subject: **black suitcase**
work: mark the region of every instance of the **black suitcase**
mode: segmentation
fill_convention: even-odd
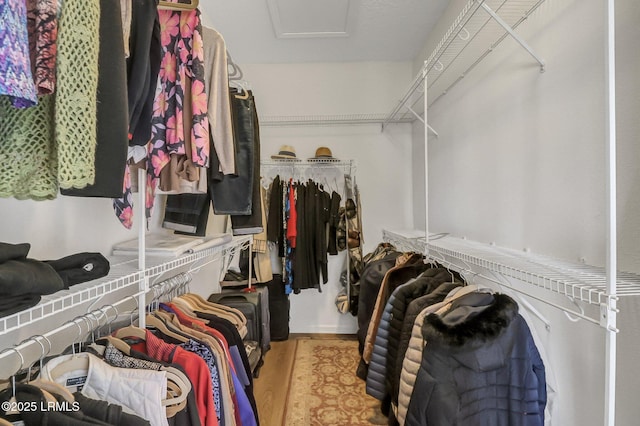
[[[218,303],[238,309],[244,314],[247,319],[247,333],[246,340],[252,340],[258,342],[263,355],[270,349],[270,315],[268,303],[268,289],[264,286],[254,286],[252,292],[248,292],[243,289],[224,288],[221,293],[214,293],[209,296],[208,300],[215,303]]]
[[[260,323],[261,333],[261,339],[260,341],[263,353],[270,349],[271,336],[270,327],[271,318],[269,304],[269,290],[267,286],[263,284],[258,284],[252,287],[257,291],[255,293],[258,299],[257,303],[258,303]]]
[[[285,293],[285,290],[281,275],[274,274],[273,280],[266,284],[269,289],[270,332],[272,341],[283,341],[288,340],[289,334],[290,304],[289,295]]]

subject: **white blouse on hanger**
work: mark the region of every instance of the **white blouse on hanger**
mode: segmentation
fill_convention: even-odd
[[[44,365],[41,374],[42,379],[56,382],[66,387],[72,392],[80,391],[83,395],[89,398],[98,399],[122,406],[125,412],[137,415],[149,421],[152,426],[168,426],[165,407],[161,403],[167,392],[167,379],[166,372],[162,371],[113,367],[92,354],[84,353],[65,355],[54,358]]]

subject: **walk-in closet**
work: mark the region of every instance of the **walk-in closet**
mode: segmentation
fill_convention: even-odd
[[[638,424],[640,325],[640,119],[640,1],[629,0],[3,0],[0,11],[0,425],[288,425],[624,426]]]

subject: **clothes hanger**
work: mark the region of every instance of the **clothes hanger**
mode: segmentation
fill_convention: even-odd
[[[142,340],[146,340],[146,330],[133,325],[121,328],[115,331],[112,336],[117,338],[122,339],[126,337],[134,337],[138,338]]]
[[[246,318],[238,309],[208,301],[201,296],[193,293],[189,293],[179,297],[182,298],[186,298],[196,305],[197,310],[207,313],[220,316],[231,321],[234,325],[239,326],[246,325]]]
[[[169,407],[186,402],[188,394],[191,390],[191,385],[188,379],[185,380],[185,377],[178,374],[179,370],[177,370],[172,367],[168,367],[161,371],[165,372],[167,380],[167,389],[170,393],[171,397],[163,399],[161,402],[162,406]]]
[[[228,68],[231,67],[231,72],[228,72],[228,78],[234,80],[241,80],[243,77],[243,73],[241,69],[233,60],[228,50],[228,48],[226,51]]]
[[[181,335],[170,329],[164,321],[156,316],[150,314],[145,317],[146,325],[157,329],[166,335],[171,337],[182,342],[185,342],[189,340]]]
[[[139,338],[142,340],[146,340],[146,331],[143,329],[133,325],[133,315],[139,308],[138,301],[134,296],[129,296],[136,301],[136,307],[131,313],[130,321],[130,325],[121,328],[111,335],[114,337],[121,339],[124,337],[134,337]]]
[[[193,308],[193,310],[199,310],[208,308],[212,307],[208,301],[201,296],[193,293],[186,293],[175,298],[183,300]]]
[[[72,356],[52,369],[50,373],[51,377],[54,378],[58,377],[68,372],[80,370],[83,371],[87,371],[89,367],[89,354],[84,354],[81,356],[76,351],[75,347],[76,343],[81,344],[83,329],[77,321],[79,319],[86,320],[82,317],[78,317],[71,321],[71,322],[77,326],[79,332],[77,342],[75,340],[72,344]]]
[[[167,367],[162,369],[166,374],[168,396],[160,402],[167,408],[167,417],[172,417],[186,405],[187,396],[191,389],[191,385],[188,379],[178,370],[171,367]],[[117,349],[127,355],[130,355],[130,346],[120,338],[133,336],[146,341],[146,330],[130,325],[116,331],[115,335],[109,335],[98,339],[108,341]]]
[[[111,335],[106,335],[97,340],[100,341],[108,342],[121,352],[127,355],[130,355],[131,347],[123,340],[119,338],[115,337]]]
[[[244,93],[242,94],[234,94],[234,97],[237,99],[245,100],[249,98],[249,90],[244,86],[245,82],[243,80],[242,82],[238,81],[234,81],[235,84],[232,85],[230,81],[230,87],[235,87],[239,89]]]
[[[183,332],[191,336],[196,339],[202,340],[206,342],[209,341],[213,344],[219,347],[222,352],[227,359],[231,360],[230,354],[222,343],[214,336],[210,334],[200,330],[192,328],[181,323],[180,322],[175,314],[160,311],[156,313],[162,318],[166,320],[169,324],[169,325],[173,324]]]
[[[243,73],[239,66],[231,61],[233,67],[238,71],[233,73],[228,77],[229,87],[235,88],[243,92],[242,94],[238,93],[234,94],[235,98],[244,100],[249,98],[249,92],[251,89],[250,83],[243,79]]]
[[[131,355],[130,354],[131,347],[123,340],[112,335],[111,330],[111,325],[117,318],[119,314],[117,309],[112,305],[108,305],[107,308],[112,307],[116,313],[116,314],[112,320],[107,322],[108,330],[109,334],[103,336],[98,339],[99,342],[108,342],[121,352],[127,355]],[[109,319],[108,318],[105,310],[105,318]]]
[[[17,406],[16,393],[16,379],[15,374],[11,376],[12,395],[9,401],[9,409],[5,411],[5,415],[20,414],[20,412],[16,410]],[[13,347],[12,348],[8,348],[8,350],[12,350],[16,352],[20,359],[21,363],[19,368],[16,372],[16,374],[22,370],[24,366],[24,358],[21,352],[17,348]]]
[[[193,318],[197,318],[197,317],[193,311],[193,307],[185,300],[181,298],[175,298],[170,302],[172,303],[179,307],[182,312],[188,316]],[[202,321],[206,323],[208,321]]]
[[[160,10],[170,10],[179,11],[196,10],[199,5],[199,0],[193,0],[189,3],[176,3],[168,1],[164,1],[160,0],[157,8]]]
[[[68,402],[71,403],[75,402],[75,398],[69,390],[56,382],[45,380],[39,378],[32,381],[28,381],[28,384],[35,386],[42,390],[46,399],[48,394],[54,399],[50,402],[57,402],[56,398],[52,394],[58,395]],[[45,335],[37,335],[30,338],[41,346],[42,350],[41,356],[39,360],[40,366],[40,370],[42,370],[43,364],[43,359],[51,352],[52,344],[50,340]],[[36,338],[43,337],[49,344],[49,348],[45,354],[45,346]],[[28,376],[30,379],[30,374]]]
[[[192,333],[195,330],[188,326],[183,325],[178,319],[176,315],[172,313],[161,311],[157,311],[153,314],[161,321],[163,321],[168,328],[175,328],[176,331],[188,336],[191,338],[199,338]]]
[[[192,293],[188,293],[180,296],[175,301],[183,301],[192,307],[192,311],[198,310],[203,311],[210,313],[216,313],[219,311],[223,311],[229,313],[226,309],[222,309],[220,305],[214,304],[206,300],[200,296]]]
[[[117,309],[114,305],[110,304],[103,307],[105,316],[107,319],[107,324],[104,326],[108,327],[108,334],[110,335],[112,332],[112,325],[119,315],[118,309]],[[115,315],[113,319],[109,320],[107,314],[107,310],[109,307],[113,309],[115,313]]]

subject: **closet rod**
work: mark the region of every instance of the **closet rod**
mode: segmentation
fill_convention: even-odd
[[[435,102],[461,80],[509,35],[526,50],[539,64],[541,72],[544,71],[545,63],[533,50],[514,30],[532,14],[545,0],[502,0],[499,8],[507,17],[521,16],[517,21],[510,23],[506,21],[488,6],[486,0],[469,0],[438,43],[410,84],[404,95],[388,115],[382,125],[383,129],[390,123],[396,122],[396,118],[407,104],[411,107],[419,101],[418,97],[411,98],[422,86],[424,72],[430,75],[430,86],[434,85],[443,75],[454,75],[455,79],[433,95],[434,90],[432,87],[431,105]],[[496,37],[490,45],[487,41],[487,49],[478,56],[468,56],[468,47],[479,35]],[[477,11],[483,8],[490,16],[489,20],[494,20],[504,31],[499,33],[486,28],[486,22]],[[461,59],[464,67],[458,66],[453,72],[450,68],[454,62],[459,64]],[[478,28],[470,33],[467,27]],[[424,91],[426,92],[429,86],[425,84]],[[480,37],[480,41],[488,37]],[[468,62],[469,66],[463,64]]]
[[[497,279],[474,271],[468,267],[462,267],[445,259],[444,257],[438,258],[432,255],[430,258],[444,265],[447,269],[451,269],[459,273],[464,276],[465,272],[503,287],[544,303],[562,311],[575,316],[592,323],[598,325],[600,324],[599,320],[588,316],[582,313],[553,302],[517,288],[506,281],[502,282]],[[543,321],[548,327],[548,321],[544,320]]]
[[[109,304],[66,322],[60,326],[41,335],[33,335],[14,346],[6,349],[0,355],[0,379],[7,379],[39,361],[42,357],[42,348],[37,338],[41,336],[46,340],[50,346],[44,356],[62,353],[72,343],[79,343],[83,336],[96,329],[94,321],[109,315],[109,308],[116,309],[120,312],[125,312],[125,307],[131,310],[138,305],[138,293],[114,303]],[[86,331],[82,328],[84,323]],[[87,325],[92,324],[92,329]]]
[[[263,116],[259,117],[260,126],[267,127],[311,126],[336,125],[357,125],[376,124],[380,125],[384,123],[387,118],[387,114],[381,113],[374,113],[370,114],[354,114],[332,115],[310,115],[288,116]],[[413,119],[402,118],[392,121],[395,123],[411,123]]]
[[[58,327],[43,334],[31,336],[14,346],[7,348],[0,353],[0,379],[6,379],[36,363],[42,358],[42,342],[41,338],[47,342],[45,356],[62,353],[71,343],[79,343],[84,340],[86,335],[115,321],[119,315],[136,311],[143,314],[146,306],[150,303],[172,293],[177,289],[184,288],[190,283],[189,275],[185,279],[175,280],[186,273],[181,273],[153,285],[145,292],[139,292],[113,303],[103,305],[100,309],[95,309],[66,322]],[[144,298],[144,302],[140,310],[140,298]],[[144,315],[139,315],[138,326]],[[113,319],[109,318],[116,313]]]
[[[301,160],[297,161],[291,160],[261,160],[260,165],[261,169],[272,173],[287,173],[292,175],[296,172],[301,173],[305,173],[308,171],[316,171],[333,170],[337,168],[341,170],[344,174],[352,176],[356,174],[357,168],[356,160],[338,160]]]

